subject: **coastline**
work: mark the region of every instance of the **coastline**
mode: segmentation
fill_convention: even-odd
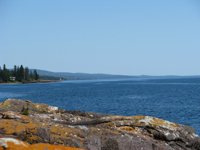
[[[11,84],[23,84],[21,83],[0,83],[0,85],[4,85]]]
[[[44,83],[57,82],[61,82],[58,80],[41,80],[37,81],[33,80],[35,81],[25,81],[21,83],[23,84],[36,83]]]
[[[14,84],[23,84],[36,83],[46,83],[57,82],[61,82],[58,80],[41,80],[39,81],[30,81],[20,82],[6,83],[0,83],[0,85]]]

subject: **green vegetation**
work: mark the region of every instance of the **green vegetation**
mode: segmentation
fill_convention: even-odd
[[[30,110],[28,106],[29,106],[29,103],[27,103],[27,107],[24,107],[23,105],[21,112],[22,115],[27,115],[28,116],[30,112]]]
[[[0,83],[8,83],[30,81],[36,80],[40,79],[40,77],[36,70],[35,69],[32,73],[31,69],[30,72],[28,67],[26,67],[24,68],[22,64],[20,67],[15,65],[13,70],[10,70],[6,69],[6,65],[4,63],[3,67],[3,71],[0,66]]]
[[[27,143],[32,144],[33,144],[31,140],[29,139],[27,142]]]
[[[28,107],[26,109],[23,105],[23,107],[21,111],[22,116],[23,115],[27,115],[28,117],[30,110]]]

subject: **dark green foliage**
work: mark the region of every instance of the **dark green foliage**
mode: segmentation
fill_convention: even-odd
[[[20,80],[20,76],[18,75],[20,75],[20,71],[19,66],[17,67],[16,80],[19,81]]]
[[[32,144],[32,141],[29,139],[27,142],[27,143]]]
[[[28,81],[30,77],[29,78],[30,74],[29,76],[29,71],[28,67],[25,67],[24,73],[24,77],[25,81]]]
[[[0,66],[0,83],[3,82],[13,82],[18,81],[22,82],[27,81],[36,80],[40,79],[40,77],[36,70],[34,70],[34,74],[31,70],[29,73],[29,68],[27,67],[24,68],[22,64],[20,67],[15,65],[13,70],[9,71],[11,70],[6,69],[6,65],[4,63],[3,67],[3,71]],[[10,80],[10,77],[15,77],[15,81]]]
[[[37,80],[41,79],[40,78],[39,74],[37,74],[36,79]]]
[[[19,71],[19,81],[23,81],[24,79],[24,69],[22,65],[21,64]]]
[[[4,64],[2,72],[2,76],[1,74],[2,78],[2,80],[5,82],[9,81],[10,75],[10,71],[6,69],[6,68],[5,64]]]
[[[34,77],[33,78],[33,73],[30,69],[29,73],[31,81]]]
[[[26,109],[23,105],[23,107],[21,111],[22,116],[23,115],[27,115],[28,117],[30,110],[28,107]]]
[[[39,75],[38,75],[36,70],[34,70],[33,75],[35,80],[36,80],[40,79]]]
[[[14,68],[12,76],[13,74],[13,77],[15,77],[17,76],[17,66],[15,64]]]
[[[3,72],[0,66],[0,82],[3,82],[2,75]]]

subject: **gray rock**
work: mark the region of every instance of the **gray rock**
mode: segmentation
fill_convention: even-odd
[[[50,141],[50,130],[47,128],[42,127],[38,127],[36,131],[36,134],[39,135],[37,136],[41,138],[37,141],[44,143],[49,143]]]

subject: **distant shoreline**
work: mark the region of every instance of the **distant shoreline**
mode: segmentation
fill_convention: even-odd
[[[13,84],[23,84],[21,83],[0,83],[0,85]]]
[[[8,83],[0,83],[0,85],[14,84],[23,84],[36,83],[46,83],[57,82],[61,82],[58,80],[41,80],[39,81],[28,81],[22,82]]]

